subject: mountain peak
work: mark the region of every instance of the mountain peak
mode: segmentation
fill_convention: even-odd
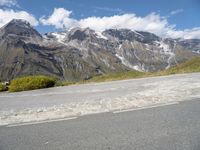
[[[21,19],[12,19],[9,23],[21,24],[25,24],[30,26],[30,23],[28,21]]]
[[[32,28],[33,28],[29,22],[25,20],[21,19],[14,19],[12,20],[3,27],[6,28],[10,28],[14,27],[19,28],[29,28],[27,29]]]
[[[28,21],[20,19],[14,19],[12,20],[7,24],[3,27],[2,26],[1,31],[3,31],[3,35],[15,35],[25,37],[42,37],[31,25]]]
[[[71,29],[68,33],[68,40],[72,40],[76,39],[82,41],[86,39],[87,38],[89,38],[95,34],[95,31],[89,28],[83,28],[78,27]]]

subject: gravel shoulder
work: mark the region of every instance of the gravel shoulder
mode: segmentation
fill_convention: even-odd
[[[180,101],[189,100],[200,97],[199,93],[200,87],[200,73],[195,73],[191,74],[185,74],[150,78],[126,80],[109,82],[99,83],[93,83],[80,85],[76,85],[65,87],[61,87],[46,89],[23,92],[15,93],[0,93],[0,125],[10,124],[17,123],[33,121],[38,121],[59,118],[63,118],[73,116],[79,116],[89,114],[105,112],[110,112],[110,111],[127,109],[145,107],[151,105],[162,104],[166,104],[172,102]]]

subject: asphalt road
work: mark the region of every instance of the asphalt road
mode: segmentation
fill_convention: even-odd
[[[63,121],[44,123],[32,125],[21,125],[9,127],[5,126],[0,127],[0,150],[200,150],[200,100],[192,100],[190,101],[185,101],[178,104],[132,111],[117,113],[106,113],[79,117],[76,119]]]

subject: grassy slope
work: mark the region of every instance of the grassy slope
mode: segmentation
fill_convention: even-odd
[[[144,77],[148,74],[146,73],[135,71],[128,71],[126,72],[120,72],[107,74],[98,76],[96,76],[87,81],[88,82],[99,82],[106,81],[121,80],[126,79],[137,78]]]
[[[200,57],[195,57],[197,58],[194,58],[185,62],[174,67],[170,68],[166,70],[165,70],[155,73],[157,75],[165,75],[183,73],[189,73],[200,72]]]
[[[176,66],[168,69],[166,70],[161,71],[152,73],[147,73],[135,71],[123,72],[108,74],[94,77],[91,79],[87,81],[89,82],[99,82],[108,81],[119,80],[135,78],[151,77],[156,76],[161,76],[175,74],[187,73],[200,72],[200,57],[197,57]]]
[[[113,73],[97,76],[94,77],[88,80],[79,82],[78,83],[72,82],[62,82],[60,81],[56,82],[56,80],[50,77],[38,76],[31,76],[20,78],[14,79],[11,83],[10,88],[9,86],[9,91],[13,92],[14,91],[18,91],[31,90],[36,89],[49,87],[53,86],[54,83],[56,87],[57,86],[65,86],[75,84],[80,84],[92,82],[102,82],[107,81],[122,80],[127,79],[140,78],[157,76],[161,76],[173,74],[187,73],[200,72],[200,57],[197,57],[183,63],[174,67],[170,68],[166,70],[161,71],[152,73],[147,73],[135,71],[131,71],[123,72]],[[4,90],[2,85],[0,83],[0,91],[2,91]],[[53,82],[53,84],[51,84],[51,86],[48,85],[49,81]],[[44,80],[45,77],[45,82],[43,82]]]

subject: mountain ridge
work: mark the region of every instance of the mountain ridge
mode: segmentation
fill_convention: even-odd
[[[157,71],[169,68],[196,56],[199,55],[200,47],[200,40],[193,39],[189,40],[167,39],[162,38],[152,33],[140,31],[134,31],[127,29],[109,29],[102,32],[98,32],[87,28],[84,29],[80,28],[75,28],[68,31],[58,32],[52,32],[42,35],[27,22],[22,20],[16,20],[16,18],[0,29],[0,80],[10,80],[19,76],[41,74],[54,76],[64,80],[70,81],[85,80],[95,75],[113,72],[134,70],[148,72]]]

